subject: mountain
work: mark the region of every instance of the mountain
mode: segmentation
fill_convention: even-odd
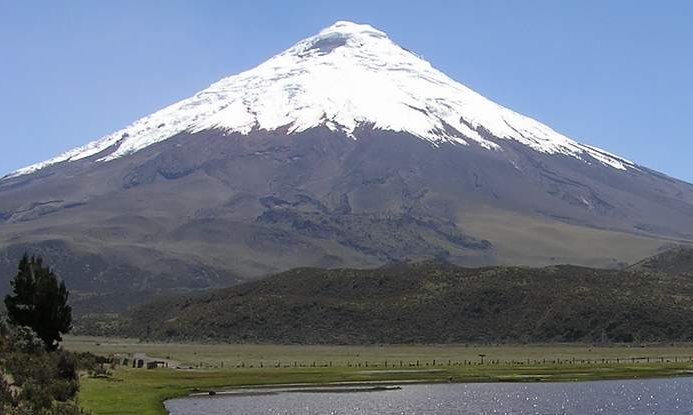
[[[91,143],[47,161],[18,170],[0,180],[0,275],[12,275],[18,257],[25,251],[42,254],[68,282],[75,296],[75,309],[82,312],[120,309],[158,292],[224,286],[299,266],[336,267],[375,267],[394,262],[439,259],[465,265],[545,265],[563,263],[614,268],[655,253],[664,248],[693,241],[693,186],[571,139],[534,120],[500,106],[446,76],[416,54],[395,44],[386,34],[368,25],[338,22],[254,68],[212,84],[209,88]]]
[[[391,265],[372,270],[303,268],[282,273],[262,280],[193,296],[183,296],[158,300],[129,311],[116,333],[160,340],[209,340],[229,342],[252,342],[322,344],[512,342],[637,342],[690,341],[693,337],[690,329],[693,316],[693,267],[689,267],[686,275],[663,273],[656,270],[606,270],[563,265],[539,268],[509,267],[464,268],[439,262]]]

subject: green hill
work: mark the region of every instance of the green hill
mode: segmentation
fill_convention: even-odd
[[[275,275],[263,280],[197,295],[162,299],[131,310],[122,323],[122,334],[158,339],[327,344],[390,343],[525,342],[603,342],[687,341],[693,339],[693,273],[660,272],[658,267],[669,271],[669,264],[691,252],[681,249],[647,268],[633,267],[622,270],[608,270],[569,266],[556,266],[540,268],[494,267],[471,269],[438,262],[394,265],[372,270],[302,268]]]

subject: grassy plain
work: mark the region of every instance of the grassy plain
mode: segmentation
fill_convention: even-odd
[[[64,348],[74,351],[90,351],[102,355],[144,353],[150,356],[170,358],[193,368],[188,370],[165,369],[150,370],[123,368],[116,369],[111,379],[83,377],[79,403],[95,415],[118,414],[166,414],[162,402],[169,398],[186,395],[196,390],[217,390],[237,387],[304,383],[311,384],[324,384],[332,382],[429,382],[566,381],[674,376],[692,374],[693,345],[650,345],[645,347],[572,345],[485,346],[477,345],[349,346],[247,345],[143,343],[130,339],[67,337]],[[483,353],[485,364],[480,364]]]
[[[399,360],[412,363],[418,359],[422,365],[436,358],[439,364],[449,361],[480,361],[479,354],[486,354],[485,360],[496,360],[526,362],[527,358],[532,361],[555,360],[589,360],[601,362],[601,359],[645,359],[649,357],[651,362],[663,358],[667,360],[687,360],[693,356],[693,344],[680,344],[631,346],[625,345],[597,346],[584,344],[508,345],[376,345],[356,346],[233,344],[157,343],[141,342],[135,339],[90,337],[86,336],[65,336],[64,348],[77,352],[86,351],[101,355],[144,353],[148,355],[176,360],[183,365],[196,367],[217,368],[224,362],[227,367],[234,367],[239,364],[256,365],[263,361],[267,366],[278,361],[284,364],[297,362],[310,365],[314,361],[322,363],[333,361],[334,366],[358,362],[364,363],[383,364],[385,360],[399,364]]]

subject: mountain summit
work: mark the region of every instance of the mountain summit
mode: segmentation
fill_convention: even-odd
[[[223,79],[191,97],[141,119],[121,130],[50,160],[16,171],[12,176],[29,173],[59,162],[80,160],[106,151],[97,161],[105,161],[124,156],[183,132],[197,132],[211,129],[247,135],[256,130],[270,131],[284,129],[290,134],[322,126],[358,139],[357,128],[367,126],[374,129],[408,133],[438,146],[443,143],[478,146],[493,151],[503,151],[503,140],[514,140],[542,153],[568,155],[587,162],[597,162],[622,170],[635,167],[632,163],[593,147],[582,145],[554,131],[545,125],[496,104],[438,71],[422,58],[392,42],[386,34],[370,26],[340,21],[251,70]]]
[[[145,117],[123,129],[50,160],[19,170],[0,180],[0,275],[11,275],[18,257],[28,250],[48,257],[77,293],[76,310],[102,309],[104,303],[116,309],[158,291],[202,288],[225,285],[298,266],[370,267],[392,262],[440,259],[464,265],[509,264],[523,265],[572,264],[615,267],[655,253],[665,247],[693,242],[693,186],[564,136],[537,121],[500,106],[445,75],[418,56],[394,43],[386,34],[368,25],[338,22],[254,68],[219,81],[191,97]]]

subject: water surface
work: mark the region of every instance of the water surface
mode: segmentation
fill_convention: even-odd
[[[234,396],[207,396],[175,399],[166,402],[166,407],[172,415],[250,415],[257,414],[280,415],[294,415],[327,414],[331,415],[402,414],[410,415],[509,414],[515,415],[536,414],[573,414],[578,415],[601,414],[693,414],[693,378],[675,378],[671,379],[559,383],[504,383],[404,385],[398,390],[341,393],[319,392],[286,393]]]

